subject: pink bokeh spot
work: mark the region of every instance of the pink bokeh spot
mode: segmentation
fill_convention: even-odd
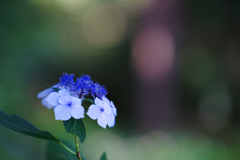
[[[133,42],[132,49],[133,66],[139,76],[146,82],[150,83],[154,83],[158,82],[166,77],[169,73],[174,61],[175,51],[175,47],[173,38],[170,32],[167,28],[163,27],[149,27],[140,32]]]

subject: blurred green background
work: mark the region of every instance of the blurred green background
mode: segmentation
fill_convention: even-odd
[[[94,121],[87,117],[83,119],[87,132],[87,139],[80,147],[85,157],[90,160],[99,159],[102,152],[106,150],[109,160],[127,159],[132,160],[141,160],[145,159],[158,160],[236,160],[240,159],[240,71],[240,2],[236,0],[229,1],[219,0],[207,1],[171,0],[53,0],[1,0],[0,5],[0,109],[9,114],[16,114],[30,121],[40,129],[48,131],[60,139],[69,141],[73,143],[73,137],[66,132],[61,121],[55,121],[53,110],[47,110],[36,97],[39,92],[47,88],[46,84],[51,85],[57,83],[60,75],[64,72],[73,73],[77,76],[88,74],[97,81],[108,89],[108,98],[114,102],[118,110],[115,127],[110,129],[103,129]],[[46,141],[29,137],[19,134],[0,126],[0,160],[45,160]]]

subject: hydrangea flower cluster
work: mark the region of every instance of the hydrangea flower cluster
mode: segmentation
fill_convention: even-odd
[[[83,75],[76,79],[76,82],[74,79],[74,74],[63,73],[59,79],[59,83],[55,84],[50,88],[46,89],[38,94],[37,97],[42,99],[42,103],[45,107],[49,109],[53,108],[55,115],[55,119],[58,120],[67,121],[72,117],[76,119],[84,118],[84,114],[85,112],[91,119],[96,120],[97,118],[97,122],[101,127],[106,128],[106,126],[113,127],[115,124],[115,116],[117,116],[117,111],[115,106],[112,101],[110,101],[106,98],[107,92],[106,88],[97,83],[92,80],[90,76],[86,75]],[[82,101],[87,98],[91,98],[94,100],[94,104],[90,105],[88,109],[87,114],[82,105]]]

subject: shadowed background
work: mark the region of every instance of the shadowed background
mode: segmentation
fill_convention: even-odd
[[[97,123],[86,116],[83,120],[87,131],[86,141],[79,146],[87,159],[98,159],[102,152],[106,150],[109,160],[127,159],[132,160],[150,159],[155,160],[214,160],[239,159],[240,137],[240,45],[240,4],[237,0],[227,1],[207,1],[195,2],[187,0],[178,1],[174,0],[33,0],[2,0],[0,6],[0,109],[9,114],[16,114],[30,121],[40,129],[48,131],[57,137],[61,139],[73,142],[73,137],[66,132],[61,121],[56,121],[52,110],[46,109],[36,97],[39,92],[56,83],[63,72],[74,73],[77,77],[83,74],[88,74],[95,80],[108,89],[108,98],[113,101],[117,109],[116,124],[114,128],[103,130]],[[1,160],[45,160],[46,141],[40,140],[16,133],[0,126],[0,150]]]

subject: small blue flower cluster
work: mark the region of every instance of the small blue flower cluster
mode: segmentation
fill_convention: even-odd
[[[59,78],[60,84],[61,87],[65,87],[65,89],[69,90],[76,93],[79,97],[80,98],[82,98],[91,95],[94,99],[97,97],[101,99],[105,96],[107,95],[107,91],[105,87],[100,85],[96,82],[93,82],[93,81],[89,75],[82,75],[81,77],[77,78],[76,79],[76,83],[74,80],[74,74],[63,73],[61,77]]]
[[[84,118],[85,111],[82,105],[84,98],[92,97],[94,101],[94,104],[90,105],[86,114],[92,119],[97,121],[100,126],[104,128],[108,125],[109,127],[113,127],[115,124],[115,116],[117,116],[117,110],[115,106],[112,101],[109,101],[106,97],[107,91],[105,87],[100,85],[92,80],[89,75],[83,75],[74,81],[74,74],[63,73],[61,77],[59,78],[60,82],[54,85],[50,88],[46,89],[38,94],[37,97],[42,99],[42,103],[45,107],[49,109],[53,108],[55,115],[55,119],[58,120],[67,121],[72,117],[76,119]]]

